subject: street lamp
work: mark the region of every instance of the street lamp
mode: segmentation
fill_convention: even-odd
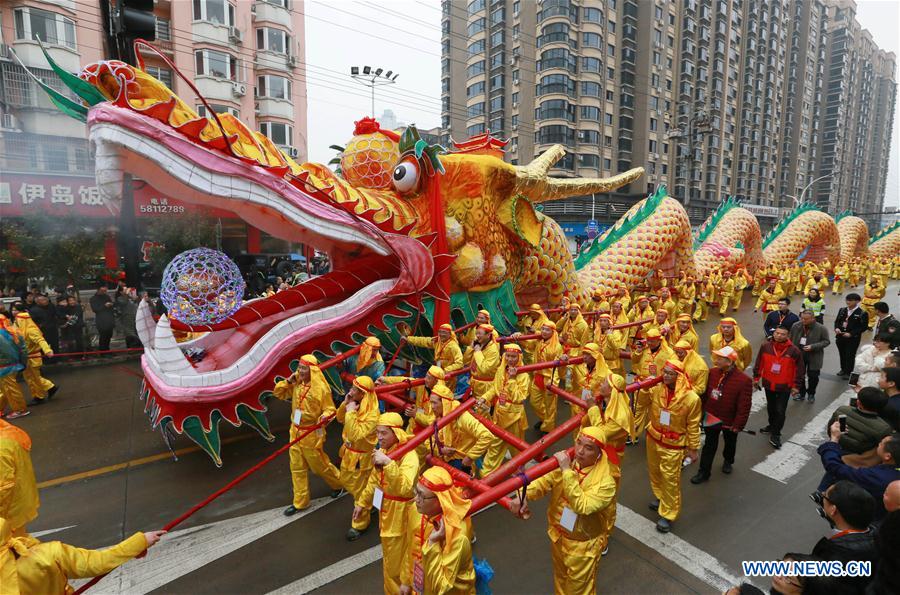
[[[370,89],[371,95],[371,107],[372,117],[375,118],[375,87],[394,84],[399,74],[389,70],[385,74],[383,68],[374,68],[368,65],[362,67],[356,66],[352,66],[350,70],[351,78]]]
[[[803,189],[800,194],[799,198],[795,196],[791,195],[785,195],[789,198],[793,199],[794,202],[793,207],[795,208],[800,205],[804,203],[804,197],[806,193],[812,185],[819,181],[833,177],[833,174],[828,174],[813,180],[808,184]]]

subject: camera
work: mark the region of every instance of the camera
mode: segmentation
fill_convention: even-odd
[[[823,495],[820,491],[815,491],[809,494],[810,499],[819,507],[823,506],[824,500]]]

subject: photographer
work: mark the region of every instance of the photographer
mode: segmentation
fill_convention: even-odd
[[[63,352],[84,352],[84,327],[85,327],[83,306],[79,304],[74,296],[70,295],[68,296],[59,298],[59,303],[57,309],[57,318],[60,330],[61,337],[61,341],[64,346]]]
[[[875,448],[881,440],[892,432],[891,426],[880,416],[887,402],[887,397],[883,390],[872,387],[863,387],[857,394],[856,406],[845,405],[838,408],[833,414],[828,423],[828,428],[843,415],[846,419],[846,431],[839,437],[839,443],[844,453],[860,454]]]

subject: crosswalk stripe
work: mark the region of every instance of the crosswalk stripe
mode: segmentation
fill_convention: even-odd
[[[352,556],[348,557],[308,575],[300,579],[271,592],[270,595],[290,595],[308,593],[337,580],[368,565],[381,560],[383,556],[381,545],[379,544]]]

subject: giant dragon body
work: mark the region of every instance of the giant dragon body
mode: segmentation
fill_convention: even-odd
[[[804,205],[763,240],[755,217],[732,200],[725,202],[693,239],[685,208],[661,189],[637,204],[619,221],[573,259],[560,225],[534,207],[537,203],[578,195],[608,192],[636,180],[643,172],[640,167],[607,179],[553,179],[546,174],[565,151],[555,145],[527,166],[517,167],[502,161],[503,143],[486,135],[457,145],[447,154],[421,141],[413,128],[401,136],[379,129],[374,120],[361,121],[341,157],[341,176],[320,164],[294,162],[267,139],[226,113],[204,118],[140,68],[113,61],[89,65],[76,78],[50,62],[81,103],[45,87],[61,110],[86,121],[96,156],[96,177],[103,196],[114,206],[119,202],[125,172],[151,181],[158,190],[188,202],[229,210],[271,235],[312,245],[328,253],[333,271],[268,298],[251,301],[222,323],[191,327],[163,316],[157,323],[144,303],[138,313],[137,329],[146,349],[141,363],[145,377],[143,393],[152,423],[189,435],[221,465],[218,426],[223,419],[234,425],[249,424],[271,440],[265,412],[274,381],[290,372],[300,354],[313,352],[327,358],[375,332],[389,348],[397,343],[396,322],[408,321],[427,334],[437,304],[449,298],[455,324],[472,319],[477,308],[488,308],[501,331],[513,331],[509,318],[519,302],[558,305],[566,297],[587,305],[594,289],[636,285],[653,272],[704,274],[716,269],[746,266],[751,272],[767,263],[786,264],[802,255],[811,260],[837,259],[839,254],[865,254],[868,234],[847,216],[838,223],[857,234],[845,245],[831,216]],[[892,256],[899,251],[900,231],[896,227],[877,235],[869,251]],[[196,332],[200,337],[178,344],[172,330]],[[189,349],[204,349],[204,360],[192,363],[183,353]],[[410,350],[408,357],[428,357]]]

